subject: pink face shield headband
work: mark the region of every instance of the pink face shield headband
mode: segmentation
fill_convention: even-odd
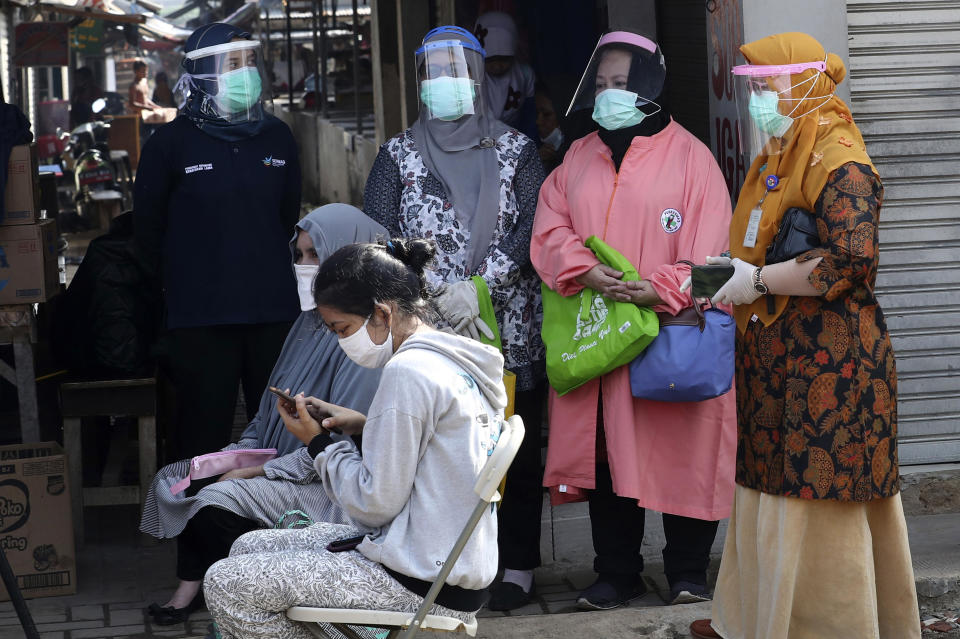
[[[739,65],[732,68],[732,74],[737,75],[759,77],[797,74],[810,69],[814,69],[822,73],[826,72],[827,66],[825,61],[818,62],[798,63],[783,65]]]
[[[613,43],[620,43],[629,44],[653,53],[657,52],[657,45],[651,40],[643,36],[629,32],[623,31],[616,31],[605,34],[601,37],[596,48]]]

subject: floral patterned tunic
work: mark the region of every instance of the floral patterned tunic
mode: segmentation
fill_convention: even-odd
[[[436,264],[426,275],[432,288],[480,275],[489,288],[501,335],[506,368],[517,375],[516,391],[530,390],[545,377],[545,352],[541,337],[542,309],[538,276],[530,263],[529,246],[540,186],[546,177],[535,144],[521,133],[511,129],[496,140],[500,172],[500,210],[493,239],[485,258],[473,273],[466,270],[466,249],[471,232],[457,220],[454,209],[438,179],[428,171],[416,147],[412,131],[408,130],[382,144],[365,186],[363,211],[395,236],[432,238],[437,244]]]
[[[821,293],[821,297],[792,297],[782,315],[766,328],[761,321],[750,322],[744,334],[737,336],[737,374],[738,433],[737,484],[768,493],[801,498],[863,502],[893,495],[898,491],[896,376],[894,356],[884,318],[873,292],[878,266],[878,221],[884,188],[868,166],[849,162],[832,173],[814,208],[822,246],[797,258],[799,262],[821,257],[809,280]]]

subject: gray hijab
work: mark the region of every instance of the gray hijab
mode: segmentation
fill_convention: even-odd
[[[309,234],[316,250],[321,264],[337,250],[350,244],[375,242],[379,239],[390,239],[388,231],[357,208],[347,204],[334,203],[315,208],[297,223],[294,235],[290,242],[290,250],[293,257],[298,233],[302,229]]]
[[[362,368],[348,359],[338,343],[337,337],[318,322],[315,311],[302,311],[291,329],[269,379],[269,385],[288,389],[366,413],[379,384],[380,370]],[[308,232],[322,262],[339,248],[357,242],[371,242],[388,235],[387,231],[356,208],[345,204],[331,204],[314,209],[295,226]],[[302,446],[301,442],[287,431],[276,409],[276,397],[266,389],[262,396],[258,413],[248,426],[240,439],[254,439],[258,448],[277,448],[281,456]],[[290,243],[292,257],[296,239],[296,233]]]
[[[473,274],[488,252],[493,239],[500,211],[500,172],[497,148],[484,138],[494,141],[511,129],[507,125],[485,114],[485,105],[479,85],[484,77],[483,57],[478,52],[467,59],[470,74],[476,81],[475,114],[466,115],[455,121],[445,121],[430,118],[426,108],[421,108],[418,119],[412,127],[414,141],[428,171],[439,180],[454,209],[457,222],[470,231],[470,240],[466,247],[467,272]],[[447,32],[424,40],[424,43],[434,40],[458,40],[468,42],[466,37]]]

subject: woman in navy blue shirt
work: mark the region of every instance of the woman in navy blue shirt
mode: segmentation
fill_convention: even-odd
[[[164,291],[167,333],[161,355],[176,390],[177,423],[168,437],[168,450],[179,459],[218,450],[229,443],[238,387],[242,385],[250,419],[292,322],[300,314],[295,281],[289,265],[288,237],[299,218],[301,183],[297,146],[288,126],[263,110],[260,43],[235,26],[216,22],[196,30],[187,41],[177,92],[184,97],[178,118],[157,130],[144,148],[136,177],[134,225],[142,262]]]

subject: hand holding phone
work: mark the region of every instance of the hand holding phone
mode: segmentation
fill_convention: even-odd
[[[712,298],[717,292],[733,275],[735,271],[734,266],[723,264],[708,264],[706,265],[695,265],[691,267],[692,292],[693,298]]]
[[[292,396],[276,387],[270,386],[267,389],[289,405],[285,408],[291,416],[295,416],[297,412],[296,405],[296,399]],[[323,426],[323,420],[331,415],[309,401],[306,401],[306,412]],[[326,429],[337,434],[342,434],[342,430],[334,426]]]

